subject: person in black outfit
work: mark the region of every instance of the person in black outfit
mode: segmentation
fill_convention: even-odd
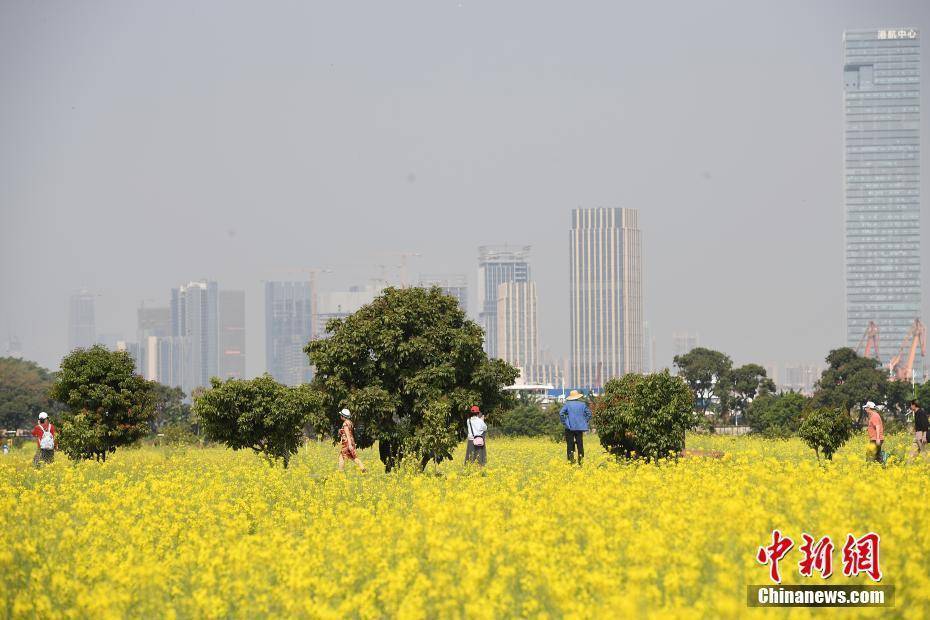
[[[910,407],[914,415],[915,435],[915,441],[917,448],[917,454],[921,453],[927,445],[928,433],[930,430],[930,420],[926,411],[921,408],[917,400],[911,400]]]

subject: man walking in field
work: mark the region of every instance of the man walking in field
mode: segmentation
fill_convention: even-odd
[[[884,439],[884,427],[882,418],[875,403],[870,401],[865,404],[865,409],[869,417],[868,426],[868,433],[870,440],[870,450],[874,447],[875,452],[874,457],[877,462],[882,463],[882,447]]]
[[[917,400],[911,400],[910,407],[914,416],[915,438],[916,450],[919,455],[923,451],[927,444],[928,429],[930,431],[930,420],[926,411],[921,408]]]
[[[54,453],[58,446],[57,430],[50,421],[47,413],[43,411],[39,415],[38,423],[32,431],[32,435],[36,438],[37,444],[37,451],[33,460],[34,465],[38,467],[43,463],[51,463],[54,459]]]
[[[574,453],[577,448],[578,464],[581,465],[584,454],[583,435],[589,429],[588,425],[591,417],[591,412],[588,406],[582,399],[582,395],[576,390],[572,390],[560,411],[560,418],[565,428],[565,436],[567,447],[567,457],[569,462],[574,462]]]

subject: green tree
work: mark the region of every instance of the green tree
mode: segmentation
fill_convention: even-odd
[[[698,424],[700,416],[693,411],[693,393],[682,378],[671,376],[667,371],[648,375],[628,374],[618,379],[611,379],[605,385],[603,394],[593,402],[592,423],[604,448],[616,456],[629,458],[636,456],[652,459],[663,458],[683,450],[685,443],[685,432]]]
[[[774,393],[776,389],[773,381],[767,377],[765,369],[758,364],[750,363],[730,370],[725,376],[732,395],[732,407],[740,412],[746,412],[750,402],[761,394]]]
[[[50,393],[51,397],[65,404],[67,410],[62,417],[60,447],[72,459],[95,459],[105,461],[107,456],[119,447],[133,444],[147,433],[154,414],[153,383],[134,373],[134,362],[127,352],[112,352],[98,345],[88,349],[76,349],[64,358]]]
[[[814,450],[819,460],[821,453],[829,460],[852,435],[852,423],[846,410],[833,407],[821,407],[810,411],[805,415],[798,432],[799,436]]]
[[[711,398],[715,393],[714,387],[716,382],[722,378],[724,379],[718,394],[725,410],[728,404],[730,382],[725,378],[732,366],[732,361],[727,354],[701,347],[697,347],[687,353],[675,356],[673,360],[679,372],[679,376],[685,381],[693,393],[695,401],[701,409],[702,413],[706,414]]]
[[[194,402],[193,411],[199,420],[205,435],[210,440],[223,443],[234,450],[250,449],[274,462],[280,458],[286,468],[292,455],[296,453],[303,440],[303,429],[320,405],[320,396],[306,385],[290,387],[279,384],[269,374],[249,380],[231,379],[225,382],[215,377],[211,379],[211,388],[199,393]]]
[[[770,437],[787,438],[795,435],[799,427],[804,409],[808,406],[809,399],[802,394],[792,391],[775,394],[766,391],[754,399],[747,409],[747,421],[753,432]]]
[[[506,436],[547,437],[561,438],[564,427],[561,422],[558,412],[561,407],[560,403],[554,402],[547,406],[534,402],[518,403],[518,405],[502,413],[496,426],[495,430]]]
[[[457,301],[435,287],[429,290],[388,288],[376,299],[349,317],[331,320],[326,326],[331,337],[309,343],[306,350],[316,370],[312,385],[323,397],[322,408],[312,423],[318,433],[334,436],[339,424],[338,411],[345,406],[352,410],[358,446],[362,448],[378,443],[380,457],[389,472],[404,456],[411,455],[424,468],[430,459],[439,462],[450,457],[456,444],[465,438],[465,424],[470,406],[479,405],[493,424],[499,414],[512,400],[502,389],[515,381],[519,371],[501,360],[489,360],[482,348],[483,332],[477,324],[466,318]]]
[[[828,407],[841,409],[847,412],[856,409],[858,421],[862,419],[864,404],[869,401],[884,402],[888,391],[888,375],[877,360],[859,356],[852,348],[839,348],[831,351],[826,358],[829,367],[824,370],[813,395],[812,405],[819,408]]]
[[[32,428],[36,422],[39,412],[44,411],[54,415],[60,410],[60,406],[49,398],[49,392],[54,380],[54,375],[34,362],[11,357],[0,357],[0,429]]]
[[[155,429],[159,430],[168,425],[183,427],[190,426],[191,420],[190,405],[184,402],[185,395],[180,387],[169,387],[155,382],[153,389],[155,415],[153,420]]]

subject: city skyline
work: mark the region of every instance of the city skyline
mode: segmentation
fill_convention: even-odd
[[[622,4],[589,12],[532,6],[538,28],[520,28],[527,15],[521,7],[429,6],[417,15],[433,28],[415,28],[402,12],[374,6],[364,23],[344,6],[327,9],[333,24],[354,36],[337,38],[307,7],[284,7],[273,16],[234,0],[223,11],[188,15],[172,5],[141,7],[130,21],[118,7],[100,4],[81,12],[16,1],[0,7],[0,75],[10,88],[0,104],[0,122],[7,138],[0,146],[0,332],[19,341],[24,356],[54,369],[65,352],[69,293],[82,286],[96,293],[96,329],[132,340],[139,301],[201,274],[246,293],[247,375],[263,371],[262,281],[281,279],[280,266],[333,268],[321,290],[365,286],[388,251],[417,251],[411,272],[467,274],[475,313],[475,246],[521,242],[532,246],[542,344],[557,357],[568,355],[568,275],[563,226],[568,209],[596,204],[638,208],[644,237],[645,318],[656,341],[655,366],[671,363],[671,331],[700,329],[703,345],[727,352],[735,361],[819,359],[845,341],[842,32],[853,29],[930,29],[930,6],[924,2],[795,2]],[[252,31],[262,14],[275,26],[273,39]],[[616,37],[617,24],[662,24],[661,33],[632,26]],[[157,41],[175,42],[166,57]],[[930,271],[922,264],[922,289]]]

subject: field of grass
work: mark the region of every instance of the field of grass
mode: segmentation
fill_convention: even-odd
[[[840,550],[846,534],[880,533],[883,584],[897,586],[895,609],[844,610],[843,616],[927,618],[930,613],[930,462],[906,460],[907,436],[890,440],[895,456],[885,468],[864,461],[865,439],[857,436],[828,464],[818,464],[812,451],[798,441],[702,436],[689,438],[689,448],[724,451],[722,459],[694,458],[659,465],[615,463],[591,436],[587,436],[588,459],[582,469],[564,463],[564,447],[544,439],[490,440],[485,471],[462,468],[463,447],[454,461],[420,474],[405,471],[385,476],[373,450],[360,453],[372,471],[363,476],[351,466],[344,475],[336,471],[336,449],[330,444],[309,444],[284,471],[247,452],[207,449],[144,448],[119,452],[105,463],[70,463],[62,456],[39,472],[31,467],[32,450],[18,450],[0,460],[0,617],[364,617],[440,618],[449,617],[807,617],[831,610],[746,608],[746,584],[767,584],[769,570],[755,561],[756,548],[770,542],[774,527],[800,542],[802,532],[831,536],[836,544],[834,584],[871,583],[867,578],[842,576]],[[797,575],[797,546],[781,564],[785,583],[824,583]]]

